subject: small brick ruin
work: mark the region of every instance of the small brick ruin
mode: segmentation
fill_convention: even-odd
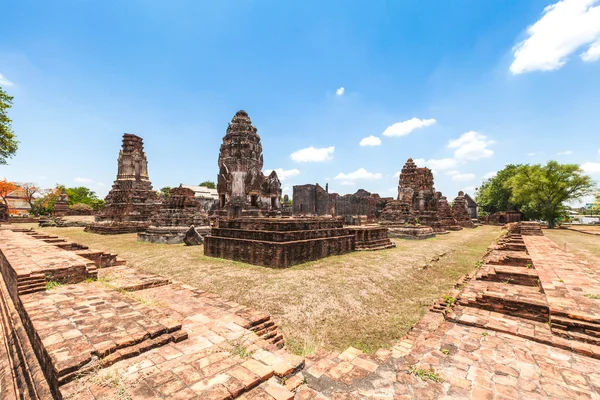
[[[452,210],[447,200],[447,197],[438,192],[438,205],[437,203],[438,211],[438,216],[445,230],[454,231],[461,230],[462,226],[459,225],[452,212]]]
[[[263,156],[261,140],[247,113],[241,110],[236,113],[228,127],[221,146],[218,161],[219,172],[217,182],[217,188],[219,199],[217,214],[221,217],[235,218],[239,217],[275,215],[281,212],[281,184],[276,172],[272,171],[267,177],[262,173],[263,163]]]
[[[398,200],[409,205],[417,223],[431,227],[435,232],[442,233],[444,229],[438,217],[437,208],[437,204],[438,196],[435,190],[433,173],[430,169],[425,167],[421,168],[417,167],[412,158],[409,158],[401,170],[399,178],[398,195]]]
[[[341,255],[355,250],[354,235],[344,228],[342,220],[329,218],[238,218],[218,220],[218,226],[212,227],[210,235],[205,237],[204,252],[206,256],[222,258],[275,268],[285,268],[296,264],[319,259],[333,255]]]
[[[346,228],[355,238],[355,250],[360,251],[369,251],[386,249],[395,247],[396,245],[390,240],[388,228],[377,225],[366,225],[364,226],[347,226]]]
[[[475,227],[468,209],[467,202],[464,195],[464,192],[459,191],[458,195],[454,200],[452,208],[452,215],[456,221],[459,226],[472,228]]]
[[[62,187],[58,199],[56,200],[52,214],[54,216],[64,216],[68,214],[70,210],[69,207],[69,198],[64,187]]]
[[[118,172],[112,188],[105,199],[105,205],[96,217],[95,222],[86,227],[85,231],[102,234],[117,234],[143,232],[149,227],[151,217],[156,211],[160,204],[157,194],[153,190],[148,174],[148,165],[146,155],[143,148],[143,139],[133,134],[124,134],[122,147],[118,159]]]
[[[343,195],[328,192],[328,185],[324,188],[318,184],[307,184],[293,186],[293,198],[292,211],[293,215],[302,216],[351,216],[366,216],[368,221],[373,221],[378,218],[386,203],[391,199],[382,198],[377,194],[369,192],[363,189],[359,189],[356,193]]]
[[[138,232],[138,240],[154,243],[179,244],[183,242],[187,232],[192,224],[198,234],[205,235],[210,231],[208,217],[199,201],[196,200],[194,191],[188,188],[178,187],[170,190],[169,195],[158,210],[151,218],[151,222],[149,228],[144,232]]]
[[[387,202],[387,204],[380,216],[379,224],[387,228],[391,237],[406,239],[426,239],[436,236],[432,227],[421,225],[416,223],[416,219],[409,203],[397,200]]]

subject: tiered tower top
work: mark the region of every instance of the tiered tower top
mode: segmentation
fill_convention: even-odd
[[[229,172],[240,171],[246,171],[253,169],[258,172],[262,171],[263,165],[263,158],[261,140],[257,132],[257,128],[253,126],[251,120],[245,111],[241,110],[236,113],[228,127],[221,146],[220,151],[218,164],[220,169],[225,166]]]
[[[143,149],[143,139],[135,135],[126,133],[123,136],[122,150],[121,148],[118,159],[118,169],[117,180],[134,180],[138,181],[142,180],[147,181],[149,180],[146,154]]]

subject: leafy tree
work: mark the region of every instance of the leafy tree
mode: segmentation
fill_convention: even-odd
[[[27,182],[21,182],[16,185],[24,190],[24,198],[26,202],[30,205],[30,213],[34,215],[38,215],[40,213],[36,207],[36,195],[43,195],[41,190],[35,183]]]
[[[515,203],[511,200],[512,196],[512,188],[507,183],[517,172],[519,165],[508,164],[493,177],[485,181],[478,190],[476,196],[476,201],[483,212],[491,214],[499,211],[520,210],[524,204],[519,204]]]
[[[100,208],[104,205],[104,201],[97,196],[95,192],[86,187],[80,186],[81,187],[67,188],[65,190],[69,198],[69,205],[72,206],[77,203],[86,204],[93,208],[94,210],[98,210]],[[63,186],[57,185],[57,189],[58,188]]]
[[[18,143],[12,130],[11,124],[12,120],[7,116],[7,110],[12,107],[12,103],[13,97],[8,95],[0,86],[0,165],[7,164],[7,159],[13,157],[18,148]]]
[[[202,182],[198,185],[200,186],[204,186],[211,189],[216,189],[216,185],[215,182],[207,180],[207,181]]]
[[[524,204],[541,215],[547,223],[549,228],[554,228],[557,220],[564,216],[565,207],[564,203],[569,201],[576,200],[591,193],[594,188],[594,183],[590,177],[584,174],[582,169],[576,164],[560,164],[555,161],[550,161],[545,165],[522,165],[518,167],[516,173],[506,182],[512,191],[511,201],[520,204]]]
[[[4,180],[0,181],[0,197],[6,206],[7,205],[8,205],[7,201],[6,197],[7,199],[8,194],[17,189],[17,185],[15,183],[7,181],[5,178]]]
[[[162,188],[156,193],[159,195],[163,194],[165,198],[168,198],[170,194],[170,191],[172,188],[168,186],[166,186]]]

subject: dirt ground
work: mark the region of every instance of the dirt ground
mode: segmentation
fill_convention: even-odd
[[[82,228],[42,228],[38,230],[57,235],[94,248],[112,252],[127,260],[128,264],[175,279],[259,310],[269,312],[279,324],[289,350],[304,356],[320,348],[342,351],[352,345],[368,353],[389,346],[402,337],[413,324],[417,322],[436,299],[449,292],[459,278],[474,269],[486,249],[501,234],[500,227],[482,226],[475,229],[466,229],[423,241],[395,240],[397,248],[373,252],[358,252],[324,259],[280,270],[255,266],[203,256],[203,246],[165,245],[139,242],[134,234],[106,236],[83,232]]]
[[[559,245],[563,249],[573,253],[594,264],[600,269],[600,236],[587,234],[570,230],[562,229],[544,229],[544,235],[545,235]],[[595,227],[587,227],[585,228],[591,231],[593,230],[588,228],[597,228]],[[600,228],[595,230],[595,231],[600,233]]]

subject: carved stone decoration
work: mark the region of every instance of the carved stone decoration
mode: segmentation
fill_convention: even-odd
[[[233,218],[240,216],[260,216],[276,214],[281,211],[281,183],[275,170],[267,177],[262,173],[263,163],[262,147],[261,140],[247,113],[241,110],[236,113],[228,127],[221,146],[218,160],[219,172],[217,182],[217,189],[219,197],[218,215]]]
[[[69,198],[64,187],[63,187],[55,204],[52,215],[55,216],[64,216],[68,214],[69,212]]]
[[[111,234],[132,233],[145,231],[150,224],[150,218],[160,205],[157,194],[154,192],[148,176],[147,159],[143,147],[143,139],[133,134],[124,134],[122,148],[119,154],[117,177],[109,193],[105,199],[105,205],[96,217],[95,222],[86,227],[85,231],[103,234]]]
[[[206,235],[210,229],[207,215],[199,201],[195,197],[194,191],[188,188],[178,187],[170,190],[169,195],[160,208],[152,217],[150,227],[144,232],[138,233],[138,240],[156,243],[176,244],[183,243],[190,226],[197,226],[199,231]]]
[[[457,224],[463,227],[468,227],[472,228],[475,227],[470,216],[466,200],[464,196],[464,192],[459,191],[458,196],[454,200],[453,204],[452,211],[453,216],[457,222]]]

